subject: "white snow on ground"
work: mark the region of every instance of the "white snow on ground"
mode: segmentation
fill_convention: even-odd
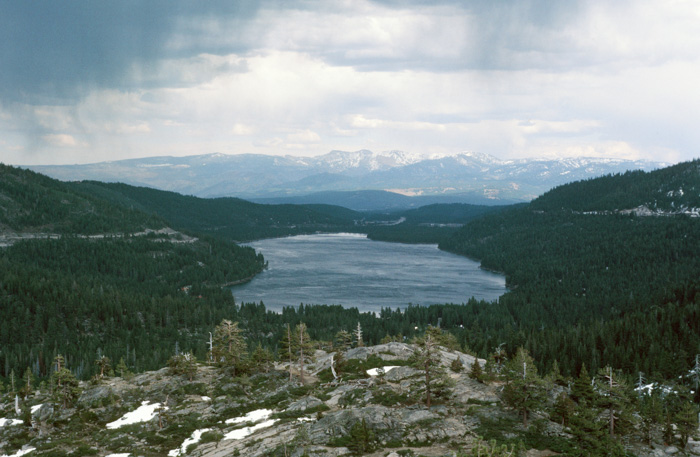
[[[366,373],[370,376],[378,376],[379,372],[379,368],[372,368],[374,369],[367,370]],[[381,368],[383,369],[385,374],[394,368],[397,368],[397,366],[385,366]]]
[[[210,430],[209,428],[203,429],[195,430],[191,436],[191,437],[185,440],[180,447],[180,448],[169,451],[168,456],[171,457],[178,457],[186,454],[188,446],[198,443],[200,441],[202,434]]]
[[[250,435],[256,431],[260,429],[265,428],[271,426],[275,424],[277,420],[276,419],[272,419],[255,425],[250,427],[242,427],[244,428],[234,430],[226,434],[223,438],[223,440],[236,440],[244,438]]]
[[[23,421],[18,419],[10,419],[0,418],[0,427],[3,427],[7,425],[19,425],[23,424]]]
[[[157,414],[157,410],[161,407],[160,403],[149,404],[149,401],[144,401],[140,407],[131,412],[127,413],[116,421],[106,424],[106,428],[112,429],[121,427],[125,425],[148,421],[154,418]],[[169,408],[165,407],[166,411]]]
[[[236,424],[250,422],[256,423],[262,420],[266,421],[249,427],[245,427],[231,431],[223,437],[223,440],[236,440],[244,438],[250,435],[260,429],[268,427],[276,423],[276,419],[266,420],[273,412],[272,410],[263,409],[252,411],[243,416],[226,420],[225,424]]]
[[[39,405],[35,405],[30,408],[30,411],[32,415],[38,411],[43,405],[44,404],[37,404]]]
[[[28,448],[19,450],[14,454],[10,455],[0,455],[0,457],[19,457],[24,455],[35,450],[37,448],[31,447]]]
[[[226,424],[239,423],[253,422],[254,423],[267,418],[274,412],[272,410],[264,409],[258,409],[260,410],[255,410],[248,413],[244,416],[239,417],[226,420],[225,422]]]
[[[201,397],[202,401],[211,401],[211,398],[207,396],[203,396]]]
[[[104,457],[128,457],[132,454],[128,453],[116,453],[114,454],[109,454]]]

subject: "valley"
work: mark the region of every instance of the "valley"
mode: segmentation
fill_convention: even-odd
[[[396,448],[406,455],[440,455],[477,448],[481,432],[500,445],[520,446],[514,436],[528,449],[553,450],[573,456],[674,453],[684,446],[692,453],[698,401],[700,334],[700,224],[696,214],[700,195],[700,163],[693,161],[651,172],[630,172],[558,186],[529,203],[504,206],[438,204],[400,211],[362,212],[329,205],[261,205],[233,198],[205,199],[147,188],[91,181],[64,183],[24,170],[2,166],[0,226],[4,235],[27,234],[0,250],[0,388],[0,407],[18,428],[0,428],[3,452],[18,452],[28,444],[36,455],[75,455],[69,443],[81,441],[86,455],[153,450],[153,456],[175,448],[196,431],[213,426],[204,410],[189,417],[179,405],[189,395],[218,396],[221,405],[238,405],[233,417],[263,408],[262,398],[285,390],[306,404],[331,393],[312,386],[329,376],[316,371],[299,393],[279,379],[247,400],[237,399],[238,391],[251,393],[250,378],[268,383],[258,372],[263,359],[270,374],[291,368],[293,377],[304,369],[304,356],[289,361],[292,328],[303,344],[290,351],[351,358],[350,351],[391,342],[412,345],[407,351],[416,353],[429,335],[443,335],[437,345],[481,359],[491,378],[482,382],[499,392],[484,404],[459,398],[461,386],[431,407],[402,395],[423,390],[401,378],[375,398],[398,397],[386,417],[420,409],[460,430],[453,436],[436,436],[399,427],[402,439],[379,438],[386,426],[373,422],[365,432],[377,437],[368,449],[382,456]],[[324,294],[309,303],[266,307],[257,297],[238,301],[224,285],[256,277],[269,263],[264,254],[232,242],[301,235],[317,237],[316,233],[367,233],[369,239],[438,244],[441,250],[476,259],[483,270],[503,272],[506,287],[494,297],[466,297],[453,305],[440,298],[430,305],[384,306],[370,309],[328,303]],[[158,402],[181,412],[168,418],[175,427],[164,433],[153,421],[133,426],[97,442],[80,434],[80,425],[94,413],[113,421],[140,401]],[[548,373],[547,396],[525,406],[503,390],[516,381],[493,367],[520,358],[541,376]],[[80,396],[105,377],[103,361],[119,361],[119,373],[106,375],[116,387],[131,372],[164,386],[151,397],[145,384],[114,391],[95,404]],[[240,354],[211,372],[210,332],[217,338],[227,321]],[[358,452],[346,447],[350,429],[342,429],[336,442],[313,434],[293,451],[314,447],[318,456]],[[616,407],[580,389],[613,374],[624,390]],[[612,407],[620,418],[619,434],[605,434],[606,415]],[[261,455],[284,455],[284,449],[253,440],[244,449],[256,446]],[[363,403],[350,403],[348,428],[361,423]],[[210,391],[191,383],[199,375],[224,389]],[[72,390],[58,389],[57,375],[76,378]],[[32,408],[41,402],[53,405],[34,423]],[[630,394],[633,385],[656,386],[648,395]],[[205,444],[196,453],[217,455],[216,448]],[[628,209],[647,207],[652,215],[637,216]],[[356,370],[361,386],[378,387]],[[594,446],[584,437],[597,436],[602,446]],[[22,388],[25,392],[18,411],[14,404]],[[312,258],[299,261],[300,268],[314,264]],[[335,422],[343,412],[329,407]],[[45,433],[61,439],[52,443],[44,439]],[[525,425],[531,408],[534,425]],[[171,369],[152,374],[168,363]],[[217,427],[222,436],[233,430]],[[325,409],[314,420],[322,423]]]

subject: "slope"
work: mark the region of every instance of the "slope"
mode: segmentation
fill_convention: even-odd
[[[165,228],[165,219],[78,190],[76,186],[56,181],[33,172],[2,166],[0,185],[0,238],[4,239],[0,255],[0,377],[7,377],[30,366],[35,376],[47,376],[55,353],[62,353],[80,376],[90,376],[97,353],[116,359],[123,356],[132,367],[140,369],[161,366],[178,343],[204,353],[203,332],[237,308],[229,290],[220,287],[227,283],[244,280],[264,269],[264,259],[252,249],[238,246],[231,242],[200,236],[188,236]]]
[[[0,164],[0,231],[9,231],[35,233],[55,233],[88,235],[102,233],[120,233],[141,231],[147,228],[156,229],[164,227],[166,223],[163,219],[121,206],[115,206],[102,199],[76,192],[71,185],[52,179],[34,172]]]
[[[639,171],[629,171],[623,174],[608,175],[600,178],[581,181],[558,187],[546,193],[532,203],[533,209],[550,210],[561,208],[584,212],[599,211],[618,212],[643,207],[652,212],[682,214],[698,214],[700,207],[700,160],[694,160],[651,172]]]
[[[222,237],[241,241],[321,231],[353,230],[353,220],[361,217],[352,211],[327,205],[302,206],[285,204],[281,205],[263,205],[231,197],[206,199],[143,187],[136,187],[119,183],[106,183],[88,181],[69,184],[75,189],[86,194],[96,195],[125,206],[138,208],[146,212],[156,214],[169,222],[178,229],[209,233]]]
[[[677,375],[686,371],[700,348],[700,226],[700,220],[679,215],[666,217],[638,217],[618,214],[618,201],[624,208],[658,200],[659,195],[665,195],[664,207],[677,208],[689,205],[697,195],[670,194],[671,189],[697,189],[697,165],[696,161],[649,173],[632,173],[565,185],[542,196],[527,206],[508,210],[473,221],[440,246],[444,249],[480,259],[483,267],[505,272],[510,292],[502,297],[499,304],[487,310],[477,310],[475,321],[486,325],[489,338],[474,338],[472,347],[487,351],[504,341],[511,351],[522,344],[548,366],[558,359],[566,371],[576,373],[582,361],[592,370],[608,364],[623,368],[629,372],[659,373],[665,376]],[[628,189],[639,189],[633,195]]]

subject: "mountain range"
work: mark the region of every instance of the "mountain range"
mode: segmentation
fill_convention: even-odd
[[[180,157],[155,157],[76,165],[31,166],[27,168],[64,181],[94,180],[144,186],[202,197],[234,196],[257,201],[282,202],[282,198],[321,193],[318,199],[306,199],[305,203],[333,203],[324,192],[337,191],[383,190],[408,196],[450,196],[449,202],[502,204],[530,200],[554,187],[568,182],[633,170],[652,170],[665,165],[657,162],[596,158],[528,159],[502,160],[486,154],[467,152],[454,155],[437,155],[426,157],[400,151],[378,152],[361,150],[352,152],[335,151],[316,157],[275,156],[248,154],[228,155],[218,153]]]

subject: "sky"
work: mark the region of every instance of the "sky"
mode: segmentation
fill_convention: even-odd
[[[0,1],[0,162],[16,165],[71,164],[167,155],[178,156],[213,153],[315,156],[334,150],[398,150],[426,156],[474,151],[502,159],[581,156],[655,160],[672,163],[700,157],[700,2],[696,0],[483,0],[465,1],[331,0],[307,1],[85,0]]]

